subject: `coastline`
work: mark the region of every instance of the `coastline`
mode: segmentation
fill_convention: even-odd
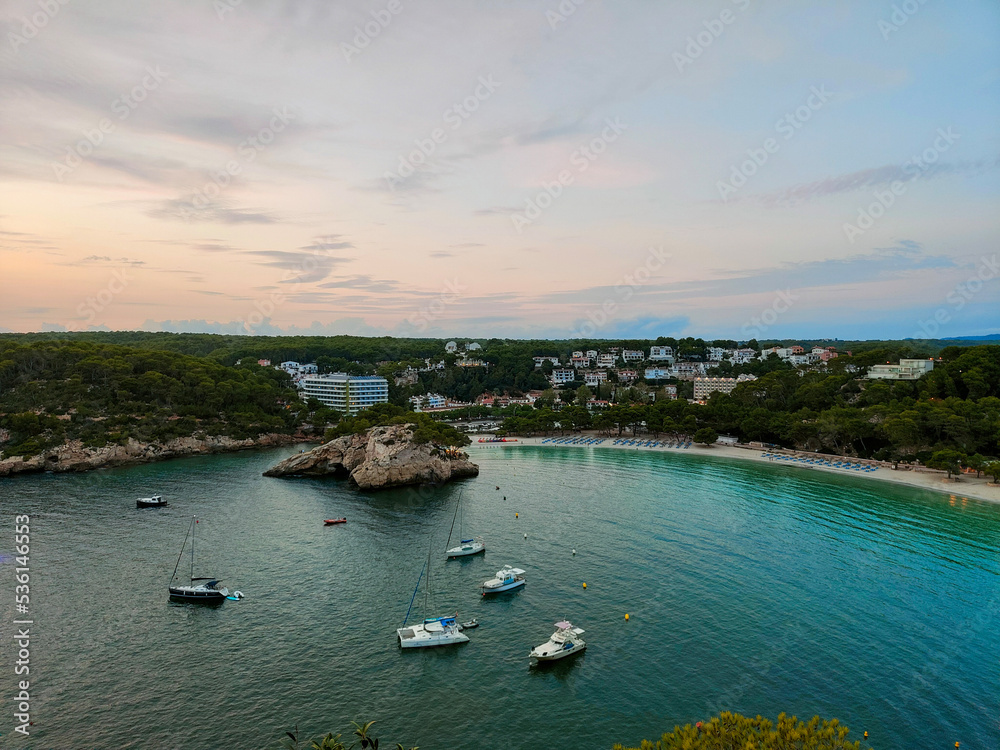
[[[16,456],[0,459],[0,479],[25,474],[49,472],[62,473],[81,473],[97,469],[144,464],[181,457],[243,451],[304,442],[313,442],[317,439],[306,436],[280,433],[265,433],[253,438],[235,439],[224,436],[211,436],[202,438],[182,437],[163,443],[142,443],[131,439],[123,445],[114,444],[95,448],[84,447],[80,440],[70,441],[28,458]]]
[[[920,471],[906,470],[897,470],[881,467],[871,472],[859,472],[811,464],[805,464],[789,461],[773,461],[766,457],[761,449],[717,444],[710,446],[695,444],[686,449],[659,447],[641,447],[613,444],[614,438],[606,439],[600,446],[542,443],[547,437],[516,437],[517,443],[489,443],[490,447],[514,447],[523,445],[546,448],[577,448],[594,447],[603,449],[660,452],[747,461],[787,466],[807,470],[830,473],[842,476],[854,476],[918,488],[950,496],[951,500],[973,499],[1000,504],[1000,484],[995,484],[987,477],[977,479],[973,476],[964,475],[949,482],[944,481],[944,473],[931,470]],[[467,449],[480,445],[474,441]],[[583,437],[597,437],[590,434]]]

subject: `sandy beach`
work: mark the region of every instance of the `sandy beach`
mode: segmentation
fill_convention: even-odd
[[[973,499],[1000,503],[1000,484],[996,484],[986,477],[978,478],[965,474],[946,483],[944,473],[929,470],[917,471],[903,469],[897,470],[881,467],[874,471],[864,472],[782,460],[771,460],[759,449],[717,444],[710,446],[693,444],[687,449],[660,447],[641,447],[613,444],[615,438],[606,438],[603,444],[596,446],[555,444],[541,441],[553,439],[542,437],[516,437],[517,442],[501,443],[489,443],[490,447],[502,448],[523,445],[558,448],[571,448],[596,447],[619,450],[661,451],[694,456],[703,456],[777,464],[811,471],[826,472],[906,485],[943,494],[952,500]],[[476,441],[480,436],[475,436],[471,448],[479,445]]]

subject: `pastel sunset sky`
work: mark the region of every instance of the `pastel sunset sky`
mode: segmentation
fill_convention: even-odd
[[[127,329],[276,333],[567,338],[583,333],[599,338],[675,336],[883,338],[988,334],[1000,329],[1000,4],[991,1],[667,2],[559,0],[241,0],[6,0],[0,17],[0,331]]]

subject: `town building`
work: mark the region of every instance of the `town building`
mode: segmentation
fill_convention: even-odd
[[[694,378],[694,401],[706,401],[711,394],[716,392],[729,393],[735,388],[738,383],[737,378],[699,378]]]
[[[729,355],[730,362],[735,365],[748,364],[757,358],[757,353],[755,350],[748,348],[739,348],[741,349],[730,350]]]
[[[271,365],[271,360],[269,359],[259,359],[257,362],[258,365],[262,367],[270,367]]]
[[[707,348],[708,361],[721,362],[726,356],[727,350],[722,347],[713,347],[715,346]]]
[[[596,350],[588,350],[585,352],[585,356],[591,359],[596,359],[598,356],[598,351]]]
[[[385,378],[378,376],[351,376],[344,373],[330,373],[332,374],[305,376],[300,383],[306,399],[315,398],[325,405],[352,416],[364,409],[380,403],[388,403],[388,384]]]
[[[416,395],[409,398],[415,412],[419,412],[423,409],[433,409],[445,407],[448,403],[448,399],[440,394],[432,393],[421,395]]]
[[[585,384],[589,387],[596,387],[601,383],[606,382],[608,374],[606,370],[598,370],[594,371],[583,372]]]
[[[663,390],[669,400],[677,400],[677,385],[663,385]]]
[[[640,350],[633,350],[625,349],[622,353],[622,357],[625,362],[641,362],[644,358],[643,352]]]
[[[660,380],[672,378],[673,374],[671,369],[662,367],[645,368],[644,379],[649,380]]]
[[[638,377],[638,371],[630,369],[617,369],[615,372],[620,383],[630,383],[635,381]]]
[[[934,369],[934,359],[901,359],[898,364],[875,365],[869,368],[867,375],[867,379],[898,380],[916,380]]]
[[[651,346],[650,351],[649,360],[658,362],[661,361],[667,361],[672,362],[674,359],[674,355],[672,347],[666,346]]]
[[[453,341],[448,341],[445,346],[445,351],[448,353],[456,353],[458,348],[457,342]]]
[[[559,357],[547,356],[537,356],[533,358],[535,365],[535,369],[541,368],[546,361],[551,362],[555,366],[559,366],[560,362]]]
[[[555,385],[568,383],[574,381],[577,376],[575,370],[570,368],[554,368],[550,376],[550,382]]]
[[[476,342],[470,342],[465,345],[465,351],[478,351],[482,348],[480,344]]]
[[[575,352],[571,358],[570,363],[574,368],[589,368],[591,363],[591,358],[581,355],[577,356]]]
[[[597,356],[596,366],[600,368],[609,368],[614,366],[617,359],[617,354],[601,354]]]

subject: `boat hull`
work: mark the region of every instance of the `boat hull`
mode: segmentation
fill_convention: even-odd
[[[180,601],[211,604],[224,602],[227,598],[228,592],[219,591],[201,592],[181,590],[170,588],[169,593],[169,598],[174,601]]]
[[[152,501],[136,500],[136,508],[158,508],[167,506],[167,501]]]
[[[530,660],[539,663],[545,663],[559,660],[581,653],[586,649],[586,644],[582,645],[577,645],[570,649],[563,649],[547,653],[539,653],[533,650],[529,656]]]
[[[475,544],[451,549],[446,552],[448,559],[454,559],[460,557],[469,556],[484,553],[486,548],[484,543],[477,543]]]
[[[482,586],[482,593],[484,595],[495,594],[514,590],[522,587],[526,584],[526,580],[522,579],[496,587],[492,587]]]
[[[397,632],[397,640],[401,648],[424,648],[453,645],[469,642],[469,637],[460,632],[450,633],[430,634],[423,632],[414,632],[416,628],[399,628]]]

